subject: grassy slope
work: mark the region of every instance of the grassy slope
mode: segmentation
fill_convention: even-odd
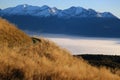
[[[86,60],[91,64],[98,67],[103,66],[104,66],[115,69],[115,68],[119,68],[120,70],[120,56],[116,56],[112,55],[114,56],[110,55],[112,56],[108,55],[89,55],[86,54],[82,55],[74,55],[79,58],[80,57],[81,59],[81,57]]]
[[[113,74],[108,70],[104,68],[97,68],[90,65],[85,61],[81,58],[82,59],[78,59],[72,56],[68,51],[61,48],[52,42],[48,40],[43,39],[43,38],[39,40],[39,42],[34,44],[31,44],[32,42],[31,43],[31,38],[19,30],[15,28],[11,29],[9,30],[14,30],[15,29],[15,31],[14,31],[9,32],[10,31],[8,30],[9,26],[5,26],[8,28],[4,28],[1,29],[1,27],[4,27],[3,23],[8,25],[12,25],[10,24],[4,20],[1,19],[0,22],[0,32],[4,30],[4,32],[0,34],[4,34],[5,35],[3,36],[0,36],[0,43],[1,41],[0,48],[0,80],[120,80],[120,76]],[[6,44],[11,45],[11,46],[2,46],[2,40],[4,44],[4,39]],[[11,40],[14,40],[15,38],[16,40],[15,45],[14,42]],[[26,47],[26,43],[27,43],[32,45],[30,45]],[[16,32],[17,35],[15,35],[11,32]],[[12,38],[8,35],[10,34],[14,37],[11,39]],[[23,39],[26,41],[27,39],[28,41],[29,42],[24,42]],[[19,45],[19,47],[15,47],[16,45]],[[8,40],[5,40],[7,39],[3,37],[7,37]],[[15,48],[12,48],[10,47],[13,46]],[[20,34],[19,37],[18,38],[18,34]],[[4,33],[9,33],[9,34],[6,34]],[[22,36],[20,36],[21,35],[22,33]],[[24,48],[23,46],[24,44]]]
[[[94,66],[99,67],[105,67],[109,68],[112,72],[117,74],[120,75],[120,56],[114,56],[110,55],[112,56],[108,55],[91,55],[86,54],[82,55],[73,55],[76,57],[81,59],[81,56],[84,60],[89,61],[87,62]]]
[[[1,19],[0,20],[0,44],[7,43],[9,47],[10,45],[10,47],[17,46],[22,46],[20,45],[24,46],[29,44],[29,46],[32,41],[30,37],[23,32],[16,28],[15,25],[11,24],[8,24],[10,23],[5,20]]]

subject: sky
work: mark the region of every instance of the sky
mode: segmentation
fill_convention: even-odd
[[[77,6],[77,7],[79,6],[87,9],[90,8],[97,10],[95,11],[104,12],[110,12],[114,14],[116,16],[120,18],[120,0],[0,0],[0,8],[3,9],[7,8],[8,7],[12,7],[22,4],[27,4],[35,6],[40,6],[47,5],[51,7],[57,7],[59,9],[64,9],[68,8],[72,6]]]

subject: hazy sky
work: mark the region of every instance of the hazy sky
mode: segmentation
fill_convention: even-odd
[[[78,6],[83,7],[88,9],[89,8],[95,9],[96,11],[103,12],[105,11],[110,12],[119,17],[120,19],[120,0],[0,0],[0,8],[3,9],[8,7],[12,7],[20,4],[26,4],[38,6],[47,5],[51,7],[56,7],[60,9],[64,9],[68,8],[72,6]]]

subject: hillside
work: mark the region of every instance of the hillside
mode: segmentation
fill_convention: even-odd
[[[117,56],[107,55],[99,55],[95,54],[97,55],[91,55],[86,54],[82,55],[73,55],[76,57],[81,59],[81,56],[84,60],[88,61],[88,63],[94,66],[101,67],[101,66],[109,68],[111,71],[111,72],[116,73],[118,73],[120,76],[120,56],[115,55]]]
[[[82,55],[74,55],[79,58],[80,57],[81,59],[81,57],[86,60],[91,64],[99,67],[102,66],[104,66],[115,69],[116,68],[120,69],[120,56],[115,55],[117,56],[107,55],[96,55],[98,54],[94,55],[89,55],[86,54]]]
[[[54,43],[48,40],[41,38],[40,39],[34,38],[31,39],[30,37],[25,34],[20,30],[16,28],[15,27],[15,26],[2,19],[0,21],[1,28],[0,29],[1,34],[3,34],[4,35],[0,36],[0,43],[1,41],[0,48],[0,80],[120,80],[120,76],[116,74],[111,73],[108,69],[104,68],[99,68],[92,66],[89,64],[84,60],[82,58],[78,59],[70,55],[69,51],[65,50],[66,49],[61,48]],[[2,42],[13,46],[13,48],[10,47],[12,46],[2,46]],[[14,45],[14,39],[17,39],[15,43]],[[9,25],[5,27],[7,28],[4,28],[4,25]],[[32,45],[26,45],[26,43],[30,44]],[[26,42],[23,42],[24,39]],[[27,41],[25,40],[28,40],[28,43]],[[9,31],[9,35],[8,33]],[[7,40],[6,38],[7,36]],[[4,41],[5,39],[5,43]],[[24,48],[23,46],[24,44]]]
[[[11,47],[16,46],[21,46],[30,45],[32,42],[31,38],[23,32],[21,31],[16,27],[14,26],[16,25],[10,24],[9,23],[9,22],[0,18],[0,44],[6,43],[3,45],[7,45]]]
[[[86,36],[90,37],[88,36],[97,37],[120,37],[120,32],[119,34],[120,26],[119,28],[120,24],[120,20],[116,18],[72,18],[68,19],[53,17],[54,16],[48,17],[37,17],[26,15],[4,15],[6,16],[2,16],[2,17],[15,24],[21,29],[25,31],[27,30],[28,31],[36,32],[41,33],[45,33],[60,34],[73,35],[82,36]]]

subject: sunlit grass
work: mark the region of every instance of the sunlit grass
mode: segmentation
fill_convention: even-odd
[[[54,43],[48,40],[42,38],[38,40],[40,41],[38,42],[33,44],[32,39],[28,36],[16,28],[11,26],[15,26],[10,24],[4,20],[0,19],[0,33],[3,34],[0,38],[0,80],[120,80],[120,76],[119,76],[116,74],[111,73],[110,71],[105,68],[97,68],[93,66],[92,66],[82,59],[78,59],[72,56],[69,51],[66,50],[61,48]],[[10,25],[5,28],[4,27],[5,24]],[[15,41],[13,40],[16,39]]]

